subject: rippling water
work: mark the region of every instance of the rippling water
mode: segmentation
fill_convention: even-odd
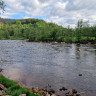
[[[92,45],[87,45],[65,44],[61,44],[41,43],[36,43],[28,42],[20,40],[0,40],[0,67],[4,69],[3,72],[3,73],[6,77],[19,82],[20,83],[29,87],[34,87],[45,88],[47,84],[50,84],[54,90],[55,89],[57,92],[57,94],[61,94],[58,90],[63,86],[69,89],[77,89],[80,93],[81,91],[81,96],[96,96],[96,46]],[[79,47],[81,51],[79,52],[77,51],[78,49]],[[78,76],[81,72],[82,76]]]

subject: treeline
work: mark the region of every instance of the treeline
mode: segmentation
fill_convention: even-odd
[[[41,22],[39,21],[43,22],[41,21],[45,22],[43,20],[35,19],[33,18],[32,20],[31,18],[27,19],[12,19],[4,18],[0,18],[0,23],[7,24],[16,24],[17,21],[21,21],[21,24],[29,24],[29,23],[33,24],[37,22]]]
[[[7,24],[15,24],[16,23],[16,19],[9,19],[5,18],[7,19],[3,18],[0,18],[0,23]]]
[[[96,38],[96,26],[91,26],[90,27],[89,22],[84,22],[83,20],[79,20],[77,23],[77,25],[75,29],[69,28],[65,28],[61,26],[59,26],[56,24],[52,23],[48,23],[43,20],[35,19],[22,19],[20,20],[16,20],[15,23],[3,24],[1,22],[0,29],[0,39],[29,39],[29,41],[44,41],[49,42],[53,41],[62,42],[78,42],[82,43],[91,42],[95,42]]]

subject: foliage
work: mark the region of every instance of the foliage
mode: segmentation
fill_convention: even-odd
[[[4,1],[0,0],[0,11],[1,9],[4,13],[5,9],[4,11],[5,5]]]
[[[16,20],[17,19],[9,19],[5,18],[7,19],[1,18],[0,17],[0,22],[4,24],[15,24]]]
[[[29,41],[44,41],[49,42],[53,41],[64,42],[78,42],[82,43],[92,41],[92,42],[96,40],[96,26],[91,26],[90,27],[89,22],[84,22],[83,20],[79,20],[77,23],[77,27],[74,29],[67,27],[69,28],[65,28],[56,24],[52,23],[48,23],[43,20],[35,19],[30,19],[32,18],[26,19],[14,20],[6,19],[9,20],[5,25],[4,20],[6,20],[1,18],[1,23],[2,21],[4,22],[0,24],[0,39],[29,39]]]

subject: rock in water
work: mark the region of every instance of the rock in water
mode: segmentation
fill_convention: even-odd
[[[80,94],[76,94],[76,96],[82,96]]]
[[[2,72],[2,70],[4,69],[0,68],[0,72]]]
[[[48,94],[52,95],[53,94],[56,92],[52,89],[49,89],[48,92]]]
[[[81,72],[79,75],[80,76],[82,76]]]
[[[75,96],[72,94],[66,94],[66,96]]]
[[[58,90],[62,91],[69,90],[67,88],[63,87]]]
[[[77,94],[77,90],[76,89],[72,89],[72,93],[75,94]]]

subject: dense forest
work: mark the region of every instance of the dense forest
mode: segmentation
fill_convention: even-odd
[[[16,23],[16,19],[9,19],[5,18],[7,19],[1,18],[0,17],[0,22],[2,22],[4,24],[15,24]]]
[[[67,42],[68,44],[68,42],[72,43],[70,42],[86,43],[90,42],[95,43],[96,39],[96,26],[91,26],[90,27],[89,22],[84,22],[83,20],[79,20],[77,23],[76,29],[75,27],[74,29],[67,27],[69,28],[65,28],[56,24],[52,23],[48,23],[43,20],[35,19],[20,19],[22,20],[6,19],[0,18],[0,39],[28,39],[30,41],[37,41],[35,42],[42,41],[49,42],[53,41],[62,42]]]

